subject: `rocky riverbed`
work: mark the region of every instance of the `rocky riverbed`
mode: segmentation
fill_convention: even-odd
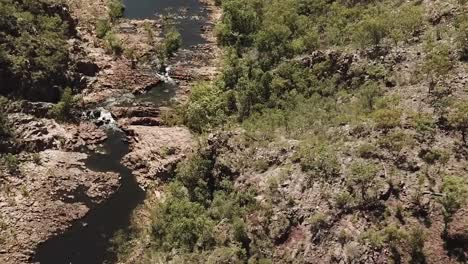
[[[149,56],[155,51],[148,40],[147,28],[149,27],[158,35],[163,27],[159,19],[123,19],[113,26],[125,46],[136,50],[136,55],[132,58],[110,54],[105,50],[103,40],[96,37],[95,17],[107,17],[107,6],[105,1],[77,0],[68,0],[66,10],[76,26],[76,37],[69,41],[78,74],[79,108],[67,122],[57,122],[49,115],[52,103],[9,102],[7,109],[9,122],[13,128],[14,139],[1,147],[17,154],[19,166],[9,171],[1,171],[0,184],[0,263],[28,263],[38,261],[34,258],[38,246],[65,233],[73,226],[80,225],[87,226],[87,222],[79,222],[95,210],[99,210],[123,185],[122,175],[115,171],[98,171],[87,167],[87,159],[96,153],[106,152],[105,145],[108,136],[106,122],[99,122],[82,113],[97,110],[96,105],[104,108],[115,123],[114,129],[122,130],[125,134],[123,140],[129,142],[128,151],[122,161],[135,177],[141,189],[155,188],[161,178],[168,177],[177,164],[193,146],[192,137],[185,127],[161,127],[160,106],[146,102],[134,101],[135,95],[144,93],[162,83],[161,75],[156,74],[153,63],[147,60],[135,61],[138,57]],[[172,66],[170,74],[179,88],[175,92],[175,100],[183,102],[187,98],[192,84],[197,81],[213,79],[217,71],[218,51],[212,35],[213,21],[219,18],[220,13],[212,3],[203,3],[209,16],[202,30],[206,43],[182,49],[168,64]],[[122,98],[130,98],[130,104],[118,104]]]

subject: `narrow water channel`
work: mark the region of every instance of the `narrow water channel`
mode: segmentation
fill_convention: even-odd
[[[130,217],[133,210],[144,198],[145,194],[140,188],[132,175],[130,170],[121,164],[120,161],[128,152],[128,144],[122,141],[123,133],[117,130],[108,130],[108,137],[103,146],[103,153],[92,153],[85,161],[85,165],[92,170],[102,172],[113,171],[119,173],[121,177],[121,187],[108,201],[92,210],[85,218],[78,222],[67,232],[63,235],[54,238],[41,245],[38,249],[36,257],[36,261],[43,263],[55,263],[59,264],[78,263],[102,263],[106,260],[112,263],[113,259],[112,253],[107,251],[109,244],[109,240],[117,229],[124,229],[130,225]]]
[[[129,151],[128,144],[122,140],[125,135],[118,129],[108,129],[108,138],[103,145],[103,153],[91,153],[85,161],[85,165],[92,170],[102,172],[112,171],[120,174],[121,180],[121,187],[110,199],[90,211],[85,218],[77,222],[65,233],[49,240],[39,246],[32,262],[44,264],[91,264],[116,263],[116,256],[108,250],[110,246],[110,239],[119,230],[126,230],[130,225],[130,218],[134,209],[145,199],[145,193],[139,187],[130,170],[121,164],[121,160]],[[207,12],[198,0],[123,0],[126,7],[125,17],[133,19],[155,18],[159,15],[170,15],[175,17],[176,26],[182,35],[184,48],[205,43],[201,35],[201,28],[206,19]],[[163,84],[150,91],[146,94],[135,98],[135,102],[150,102],[157,106],[166,104],[175,94],[176,87],[172,84]]]

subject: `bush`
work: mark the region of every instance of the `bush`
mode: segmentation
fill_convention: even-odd
[[[425,61],[423,65],[423,71],[428,75],[430,83],[430,91],[432,91],[436,84],[438,80],[442,77],[447,75],[451,71],[454,66],[454,62],[452,57],[451,48],[448,44],[441,42],[436,42],[431,39],[429,39],[425,44],[424,48],[426,55]]]
[[[401,116],[402,114],[400,110],[394,109],[377,109],[372,115],[378,129],[391,129],[399,126],[401,121]]]
[[[467,144],[468,121],[468,100],[462,100],[464,101],[459,101],[455,103],[448,113],[447,115],[447,119],[450,126],[457,130],[461,132],[463,143]]]
[[[301,166],[302,170],[309,172],[315,177],[326,179],[331,179],[339,175],[340,171],[340,164],[337,157],[336,151],[327,142],[322,144],[305,144],[300,147],[297,157]]]
[[[106,35],[111,29],[111,25],[109,21],[110,20],[104,19],[99,19],[96,24],[96,33],[98,38],[104,38]]]
[[[4,165],[10,173],[14,173],[18,171],[19,167],[19,162],[16,156],[10,153],[3,156],[2,159]]]
[[[360,191],[361,199],[366,200],[369,198],[373,199],[377,194],[376,192],[368,193],[372,186],[375,190],[379,186],[376,186],[378,182],[377,174],[379,170],[376,165],[371,163],[359,162],[353,162],[350,167],[350,174],[348,177],[348,186],[352,187],[356,186]]]
[[[71,88],[67,87],[63,92],[61,98],[61,100],[56,104],[55,104],[51,110],[50,114],[55,118],[60,120],[64,120],[68,117],[69,117],[71,109],[74,107],[74,101]]]
[[[367,143],[363,143],[365,144],[361,144],[357,149],[357,153],[359,156],[359,157],[368,159],[377,156],[377,147],[373,144]]]
[[[423,28],[424,24],[424,16],[423,8],[424,7],[410,4],[405,4],[398,8],[392,17],[392,25],[389,34],[392,39],[397,43],[400,41],[407,41],[410,37]]]
[[[460,55],[461,59],[465,61],[468,60],[468,15],[464,14],[458,18],[456,22],[457,36],[457,41],[458,47],[460,51]]]
[[[109,11],[109,16],[112,22],[118,19],[119,18],[123,17],[124,11],[125,11],[125,7],[122,1],[123,0],[108,0],[110,1],[108,5]]]
[[[412,137],[402,131],[394,131],[380,137],[377,142],[379,146],[392,152],[397,153],[401,151],[404,147],[412,148],[413,144],[414,146],[414,141]]]
[[[334,198],[335,205],[340,209],[347,209],[351,207],[353,205],[354,201],[354,200],[351,194],[347,191],[341,191],[343,192],[339,192]]]
[[[0,112],[0,140],[4,140],[8,138],[12,135],[12,132],[10,127],[8,124],[8,120],[6,116],[3,112]]]
[[[14,1],[9,0],[0,2],[0,26],[2,32],[0,38],[0,94],[5,95],[11,95],[32,100],[39,100],[53,102],[59,99],[58,91],[53,87],[64,86],[68,83],[67,74],[71,65],[69,56],[67,39],[70,32],[69,25],[61,19],[58,9],[51,7],[52,3],[43,0],[31,1]]]
[[[192,252],[197,249],[207,249],[211,247],[213,242],[212,232],[214,227],[214,223],[205,213],[205,209],[200,204],[189,201],[188,197],[184,197],[179,191],[171,191],[165,201],[157,207],[152,216],[152,228],[153,240],[158,249],[165,251],[178,250],[185,252]],[[169,188],[176,189],[184,188],[181,185],[173,184]]]
[[[164,39],[164,45],[163,43],[164,48],[164,52],[166,57],[172,57],[175,52],[179,49],[182,43],[182,39],[181,34],[174,28],[176,27],[170,27],[168,31],[166,33]]]
[[[411,258],[410,262],[411,264],[426,263],[425,257],[424,254],[425,234],[423,228],[419,227],[417,227],[412,229],[409,235],[409,245],[411,250],[410,254]]]
[[[190,200],[198,202],[202,204],[207,204],[212,198],[212,193],[213,189],[209,190],[214,186],[208,186],[208,182],[212,183],[212,180],[210,178],[213,166],[213,162],[198,155],[194,155],[183,162],[179,163],[176,170],[176,179],[182,183],[188,190]]]
[[[368,111],[373,111],[375,107],[375,103],[377,98],[383,95],[381,88],[380,90],[380,88],[378,83],[374,82],[368,82],[360,89],[359,94],[359,98],[364,109]]]
[[[373,14],[364,16],[362,20],[357,24],[354,30],[353,36],[354,42],[358,44],[364,48],[370,45],[374,46],[378,46],[385,37],[389,34],[389,30],[388,25],[386,14]]]
[[[468,187],[466,181],[464,177],[451,176],[447,176],[443,178],[441,190],[444,196],[439,199],[439,201],[443,208],[444,220],[446,224],[446,228],[452,217],[460,208],[465,207],[468,197]]]
[[[116,55],[120,55],[122,54],[124,50],[123,49],[122,43],[120,39],[114,32],[111,31],[107,33],[104,38],[106,42],[106,48],[109,53],[112,53]]]
[[[327,215],[326,215],[323,213],[316,213],[310,217],[308,221],[309,225],[310,223],[311,232],[314,233],[318,232],[318,231],[326,226],[327,222]]]
[[[223,94],[216,85],[204,83],[193,86],[190,98],[190,100],[185,110],[184,117],[184,122],[192,131],[200,133],[225,122],[226,118],[226,103]]]

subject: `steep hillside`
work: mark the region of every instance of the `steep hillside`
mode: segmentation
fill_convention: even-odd
[[[468,73],[467,69],[468,21],[466,1],[411,1],[219,0],[224,15],[217,27],[218,41],[226,56],[218,80],[193,87],[188,104],[182,105],[165,120],[169,123],[183,123],[200,135],[198,150],[178,166],[175,176],[164,190],[163,198],[149,208],[153,213],[148,226],[139,228],[133,239],[120,238],[122,260],[144,242],[149,247],[143,254],[147,263],[459,263],[467,260],[468,230],[467,186]]]

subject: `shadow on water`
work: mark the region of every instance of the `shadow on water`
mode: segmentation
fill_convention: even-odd
[[[160,15],[170,15],[175,16],[175,21],[182,36],[182,48],[187,48],[191,46],[206,43],[206,41],[202,36],[201,28],[205,23],[207,19],[207,12],[200,3],[199,0],[124,0],[125,10],[124,16],[131,19],[153,19]]]
[[[111,171],[119,173],[121,177],[121,187],[109,200],[93,209],[90,212],[85,218],[78,222],[64,234],[51,239],[39,246],[34,261],[45,264],[67,264],[71,263],[76,264],[87,264],[102,263],[106,261],[113,264],[115,261],[115,256],[111,252],[106,252],[110,245],[109,240],[116,231],[121,229],[124,230],[130,226],[130,219],[131,213],[143,200],[145,196],[144,192],[139,187],[135,179],[131,174],[131,171],[120,163],[121,158],[128,153],[128,144],[121,140],[124,138],[123,132],[111,130],[108,133],[108,138],[104,144],[104,154],[100,153],[92,153],[85,161],[86,166],[91,170],[103,172]]]

